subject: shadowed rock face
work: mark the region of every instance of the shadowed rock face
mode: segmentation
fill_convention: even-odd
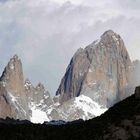
[[[129,87],[129,81],[131,61],[128,54],[123,41],[119,35],[110,30],[108,31],[107,31],[101,36],[100,40],[95,41],[84,49],[80,48],[75,54],[72,59],[69,65],[58,89],[56,93],[56,95],[60,95],[60,102],[62,103],[74,97],[76,97],[82,94],[84,94],[90,97],[97,102],[105,106],[110,106],[114,104],[114,103],[123,99],[130,95],[126,93],[126,89],[130,88]]]
[[[135,98],[140,99],[140,86],[138,87],[136,87],[135,92]]]

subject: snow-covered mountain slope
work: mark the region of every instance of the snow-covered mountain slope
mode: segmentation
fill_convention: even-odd
[[[46,121],[50,121],[50,120],[47,115],[47,113],[40,108],[33,104],[30,106],[31,113],[30,120],[32,123],[44,123]]]
[[[34,123],[42,123],[46,121],[50,121],[51,120],[48,116],[46,112],[47,109],[48,111],[48,108],[54,104],[52,98],[50,96],[49,92],[45,89],[44,85],[40,83],[35,87],[33,86],[31,82],[27,79],[25,82],[25,90],[27,97],[28,101],[28,105],[30,112],[30,121]]]
[[[108,109],[100,105],[94,101],[89,97],[84,95],[79,95],[81,96],[72,99],[64,103],[60,106],[59,106],[57,110],[58,110],[59,113],[62,118],[62,120],[69,121],[77,120],[80,119],[87,120],[95,117],[100,115],[106,111]]]
[[[83,95],[80,96],[75,98],[74,105],[75,103],[75,107],[80,108],[84,111],[85,116],[88,117],[88,114],[93,114],[94,116],[98,116],[105,112],[107,109],[108,108],[105,108],[100,105],[87,96]]]
[[[79,95],[81,96],[72,99],[59,106],[60,105],[54,104],[50,105],[52,106],[47,106],[43,107],[44,105],[40,103],[41,104],[35,104],[33,101],[30,105],[31,113],[31,118],[30,116],[31,122],[36,123],[40,123],[47,122],[55,120],[57,121],[59,120],[68,121],[72,121],[80,119],[87,120],[95,117],[100,115],[106,111],[108,109],[100,105],[94,101],[89,97],[84,95]]]

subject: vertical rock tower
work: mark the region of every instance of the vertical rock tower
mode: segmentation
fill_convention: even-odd
[[[0,111],[0,117],[4,118],[9,117],[16,119],[29,119],[28,108],[28,106],[26,100],[27,100],[24,88],[24,78],[23,73],[21,60],[19,59],[17,55],[14,55],[14,57],[10,59],[10,60],[7,66],[6,66],[2,75],[0,78],[0,106],[1,104]]]
[[[108,30],[102,35],[100,39],[95,41],[91,44],[86,47],[85,49],[81,48],[76,52],[67,68],[66,72],[56,93],[56,95],[60,95],[60,99],[61,103],[62,103],[74,97],[76,97],[82,94],[84,94],[90,97],[95,101],[105,106],[111,106],[115,103],[123,99],[128,96],[130,96],[126,94],[126,89],[130,88],[129,87],[129,79],[130,72],[129,68],[131,65],[131,61],[122,39],[119,35],[115,33],[111,30]]]
[[[1,82],[3,82],[3,84],[6,88],[7,90],[11,92],[16,96],[20,96],[24,94],[24,78],[23,73],[21,60],[19,59],[17,55],[14,55],[14,57],[10,59],[10,60],[7,66],[6,66],[4,71],[0,79]]]

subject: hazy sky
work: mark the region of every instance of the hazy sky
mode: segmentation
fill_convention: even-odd
[[[53,96],[57,89],[61,79],[70,60],[76,50],[80,47],[84,47],[92,42],[98,38],[105,30],[111,29],[121,35],[125,42],[125,44],[132,59],[140,59],[140,0],[69,0],[71,1],[63,0],[0,0],[0,72],[3,72],[4,67],[12,56],[16,53],[22,59],[25,76],[25,78],[28,77],[33,83],[35,85],[39,82],[44,83],[47,88]]]

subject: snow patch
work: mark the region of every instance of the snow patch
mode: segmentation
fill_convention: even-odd
[[[119,46],[119,40],[114,34],[112,37],[116,42]]]
[[[46,121],[50,121],[48,117],[47,116],[46,112],[45,112],[41,110],[36,108],[37,107],[33,107],[31,108],[32,114],[32,115],[30,119],[32,123],[41,123],[42,124]]]
[[[95,45],[99,44],[101,39],[98,39],[94,41],[93,44]]]
[[[80,95],[82,96],[76,97],[74,102],[76,107],[79,108],[81,108],[84,112],[85,116],[88,117],[88,114],[92,114],[94,116],[99,116],[107,110],[107,108],[104,108],[96,102],[91,99],[91,98],[84,95]]]
[[[18,100],[19,97],[17,97],[13,96],[10,92],[8,92],[8,96],[9,96],[12,102],[12,103],[18,111],[21,111],[25,114],[23,115],[26,115],[26,112],[19,103]]]
[[[54,106],[59,106],[60,104],[61,103],[58,102],[54,103]]]
[[[120,40],[114,35],[111,37],[116,41]]]
[[[47,114],[50,115],[53,109],[54,108],[50,108],[47,110]]]
[[[13,70],[14,70],[14,64],[12,63],[10,63],[10,69]]]
[[[90,68],[89,71],[89,72],[93,72]]]
[[[5,87],[6,87],[6,82],[2,82],[2,86]]]
[[[17,101],[16,97],[14,96],[9,92],[8,93],[8,94],[12,101],[15,102]]]
[[[25,86],[29,87],[27,86],[31,86],[33,85],[29,82],[26,82],[24,86],[27,87]]]
[[[89,82],[88,85],[91,86],[92,85],[96,85],[98,83],[94,82]]]
[[[48,95],[44,95],[44,99],[48,99],[50,97]]]
[[[38,104],[33,103],[35,102],[31,102],[30,106],[29,106],[32,113],[31,118],[30,116],[30,121],[33,123],[41,123],[41,124],[45,122],[45,121],[49,121],[49,119],[45,111],[44,112],[41,108],[37,107],[40,105]]]

